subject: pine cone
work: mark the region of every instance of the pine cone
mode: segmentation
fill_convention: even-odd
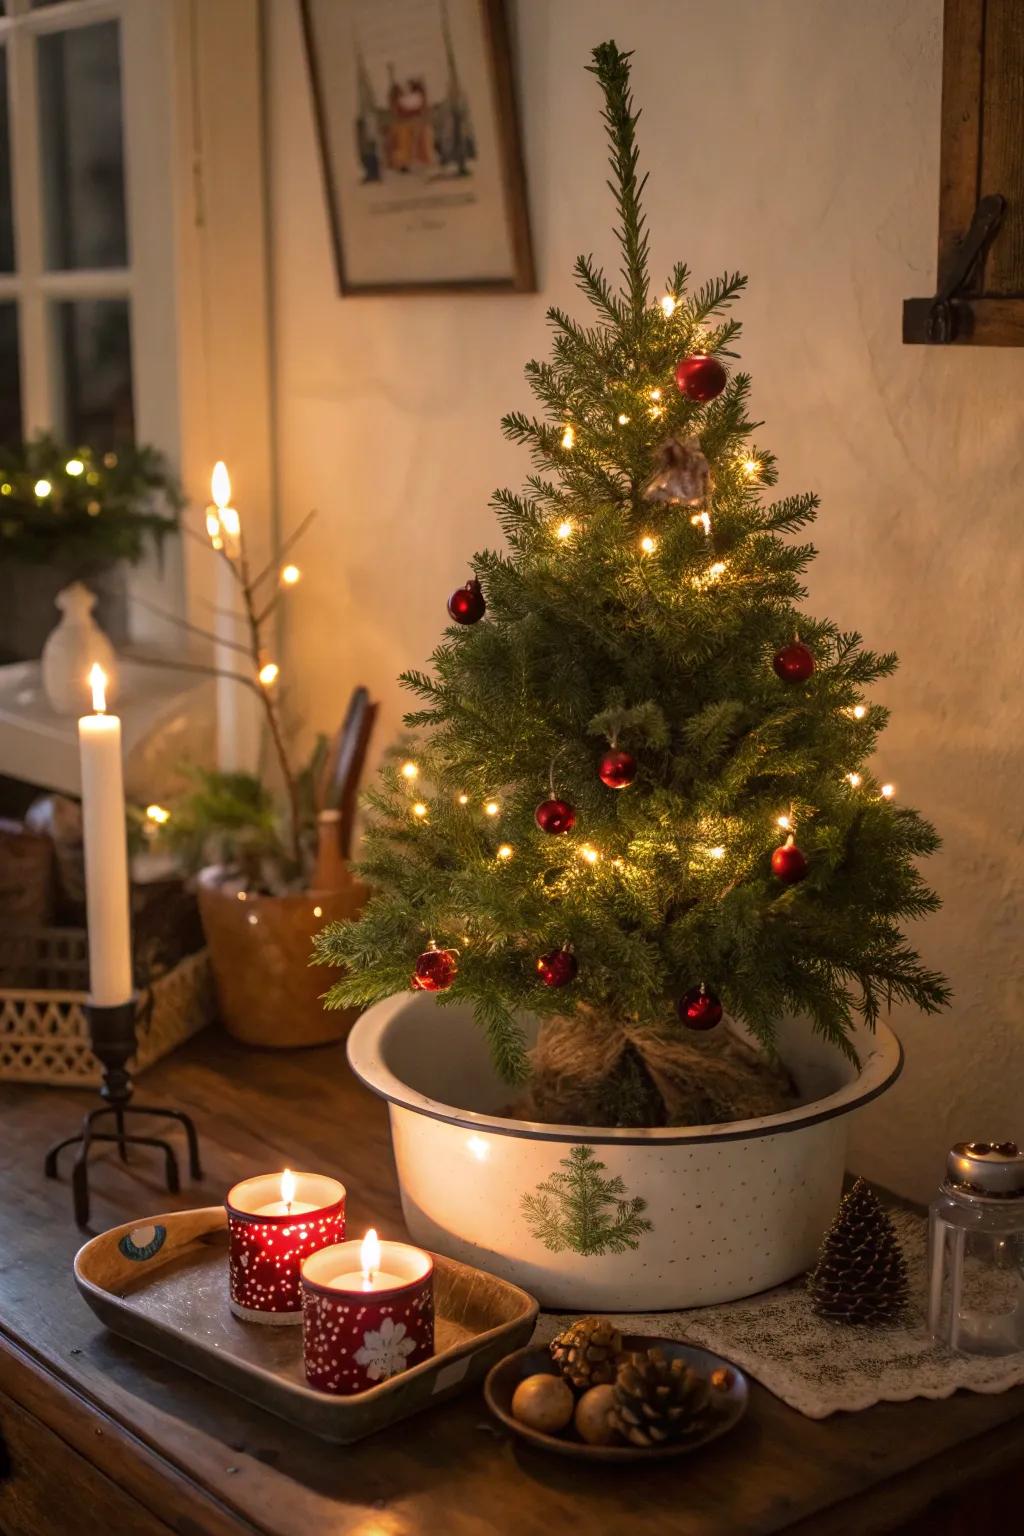
[[[553,1339],[550,1346],[551,1355],[562,1374],[580,1392],[594,1385],[612,1383],[615,1379],[619,1359],[622,1352],[622,1336],[611,1323],[603,1319],[591,1316],[576,1320]]]
[[[817,1265],[808,1277],[808,1289],[813,1310],[823,1317],[851,1324],[870,1325],[896,1321],[906,1308],[908,1293],[906,1266],[893,1225],[870,1187],[860,1178],[842,1199],[836,1219],[825,1238]]]
[[[629,1443],[643,1447],[655,1447],[680,1439],[699,1425],[708,1406],[710,1394],[707,1382],[681,1358],[668,1359],[660,1348],[652,1348],[641,1354],[633,1354],[620,1366],[616,1377],[610,1422]]]

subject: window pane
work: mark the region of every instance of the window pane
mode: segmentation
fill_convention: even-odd
[[[14,248],[11,191],[10,148],[6,48],[0,48],[0,271],[9,272],[14,271]]]
[[[54,269],[122,267],[127,264],[127,254],[118,23],[111,22],[42,36],[38,40],[39,107],[47,266]]]
[[[17,305],[12,302],[0,303],[0,444],[11,445],[19,442],[23,435],[21,411],[20,375],[18,347],[18,316]]]
[[[104,449],[133,440],[133,414],[129,312],[127,299],[65,301],[53,305],[60,396],[63,406],[61,425],[66,442]]]

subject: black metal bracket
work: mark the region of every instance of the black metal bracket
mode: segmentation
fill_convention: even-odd
[[[130,1103],[135,1088],[126,1064],[136,1050],[137,1002],[133,999],[116,1006],[85,1005],[91,1045],[104,1070],[99,1094],[105,1102],[85,1115],[81,1130],[51,1147],[45,1157],[45,1175],[57,1179],[59,1153],[67,1147],[77,1144],[79,1151],[72,1168],[72,1195],[76,1224],[82,1228],[88,1225],[90,1207],[88,1177],[88,1158],[95,1143],[116,1143],[121,1160],[127,1163],[129,1145],[153,1147],[164,1152],[167,1191],[176,1195],[181,1188],[177,1157],[171,1143],[149,1135],[132,1133],[125,1128],[128,1115],[140,1115],[177,1122],[184,1130],[188,1147],[190,1177],[198,1182],[202,1177],[197,1131],[191,1117],[182,1111]],[[113,1130],[96,1130],[96,1124],[107,1116],[113,1116]]]
[[[934,299],[905,299],[903,309],[903,342],[945,345],[970,335],[973,322],[970,297],[962,292],[1001,225],[1006,209],[1006,200],[1001,194],[991,194],[980,199],[968,230],[957,246]]]

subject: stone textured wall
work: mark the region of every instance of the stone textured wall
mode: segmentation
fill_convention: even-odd
[[[337,298],[295,6],[267,7],[273,214],[274,309],[281,487],[286,525],[314,504],[322,514],[303,556],[307,578],[288,629],[287,669],[295,703],[311,726],[334,728],[351,684],[365,680],[384,701],[383,733],[395,730],[402,705],[394,674],[428,655],[443,625],[446,594],[466,577],[465,555],[498,537],[486,504],[491,489],[525,474],[526,458],[499,438],[499,414],[528,401],[521,364],[545,352],[547,304],[575,304],[570,266],[579,249],[613,260],[596,87],[583,70],[591,45],[609,35],[634,50],[655,272],[682,255],[698,276],[737,266],[751,274],[741,352],[755,383],[753,408],[781,462],[783,490],[817,488],[823,499],[809,605],[902,656],[901,669],[880,694],[895,712],[877,766],[942,829],[946,846],[929,871],[945,896],[945,911],[913,935],[929,961],[948,970],[957,991],[952,1012],[934,1021],[896,1013],[909,1061],[900,1086],[860,1116],[851,1159],[868,1174],[923,1199],[937,1180],[951,1138],[1024,1135],[1024,1030],[1020,955],[1022,656],[1021,410],[1024,352],[1009,350],[928,351],[900,345],[900,301],[934,288],[941,0],[631,0],[512,0],[515,44],[540,292],[536,297]]]

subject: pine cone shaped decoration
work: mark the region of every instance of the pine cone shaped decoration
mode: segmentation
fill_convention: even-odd
[[[699,1426],[709,1405],[710,1394],[708,1383],[681,1358],[668,1359],[661,1349],[653,1348],[642,1354],[633,1354],[620,1366],[616,1377],[610,1422],[630,1444],[642,1447],[657,1447],[680,1439]]]
[[[578,1390],[583,1391],[592,1386],[614,1382],[623,1347],[621,1335],[609,1321],[591,1316],[576,1320],[554,1338],[549,1346],[552,1358],[564,1377]]]
[[[906,1308],[908,1293],[906,1266],[893,1225],[870,1187],[860,1178],[842,1200],[835,1220],[825,1238],[818,1262],[807,1281],[812,1308],[819,1316],[856,1325],[872,1325],[896,1321]]]

